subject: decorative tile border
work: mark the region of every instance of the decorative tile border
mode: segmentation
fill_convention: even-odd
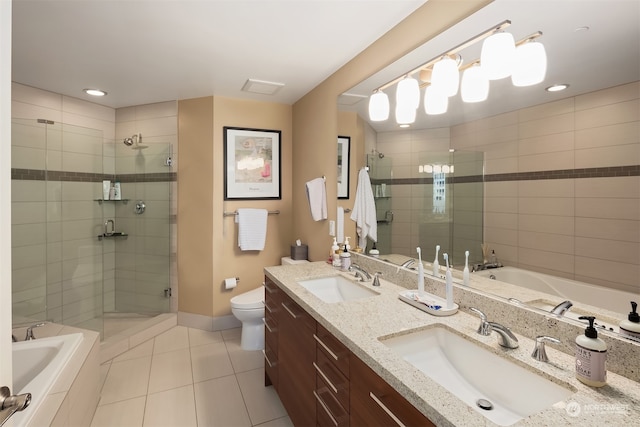
[[[177,172],[151,173],[129,174],[114,175],[93,173],[58,171],[52,171],[12,168],[11,173],[11,179],[16,180],[58,181],[73,182],[101,182],[107,179],[112,181],[129,182],[170,182],[177,181]]]
[[[633,165],[629,166],[607,167],[542,171],[510,173],[481,175],[459,176],[454,176],[449,183],[498,182],[507,181],[542,180],[559,179],[601,178],[610,177],[640,176],[640,165]],[[426,178],[373,179],[371,180],[374,185],[380,184],[397,185],[424,184],[433,184],[433,178]]]

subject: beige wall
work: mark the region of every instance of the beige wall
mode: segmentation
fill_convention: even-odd
[[[179,311],[210,316],[222,316],[231,314],[229,301],[233,296],[260,286],[263,281],[263,267],[280,264],[280,257],[289,255],[290,245],[295,239],[292,233],[292,198],[291,194],[292,182],[292,117],[291,106],[281,104],[215,97],[179,101],[179,124],[180,158],[178,173],[179,200],[178,205],[178,266],[180,290]],[[281,200],[262,200],[224,201],[223,126],[276,130],[281,130],[281,177],[282,183]],[[281,214],[268,216],[267,240],[265,250],[242,252],[237,246],[237,227],[233,217],[224,217],[222,212],[231,212],[243,207],[279,210]],[[225,277],[238,277],[240,281],[237,288],[231,291],[224,290],[223,284]]]
[[[338,132],[338,122],[337,97],[343,92],[432,38],[492,1],[465,1],[430,0],[300,100],[293,105],[293,135],[295,143],[293,153],[293,182],[303,183],[324,174],[327,178],[327,189],[329,220],[335,219],[337,202],[337,188],[335,160],[335,143]],[[293,188],[294,235],[309,243],[309,258],[314,261],[322,260],[326,258],[329,227],[327,221],[314,222],[309,215],[304,186],[300,185]],[[364,164],[363,148],[357,148],[362,154],[356,161],[355,170]]]

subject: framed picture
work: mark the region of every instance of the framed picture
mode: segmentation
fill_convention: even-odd
[[[281,199],[281,130],[268,130],[228,127],[224,127],[224,200],[261,199]]]
[[[338,199],[349,199],[349,173],[350,141],[350,137],[346,136],[338,136],[337,160],[338,174],[337,173],[338,181]]]

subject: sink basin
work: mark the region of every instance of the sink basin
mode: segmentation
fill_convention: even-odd
[[[380,338],[381,342],[474,409],[493,422],[502,426],[508,426],[523,418],[536,413],[572,395],[575,391],[550,381],[466,339],[444,326],[438,326],[388,338]],[[492,409],[485,408],[492,405]]]
[[[331,276],[298,281],[299,284],[326,303],[332,303],[357,300],[377,295],[377,293],[359,284],[355,280],[351,280],[339,275]]]

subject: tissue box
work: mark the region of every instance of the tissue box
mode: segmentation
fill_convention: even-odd
[[[302,245],[291,245],[291,253],[290,255],[291,259],[296,260],[307,260],[308,258],[308,246],[304,244]]]

